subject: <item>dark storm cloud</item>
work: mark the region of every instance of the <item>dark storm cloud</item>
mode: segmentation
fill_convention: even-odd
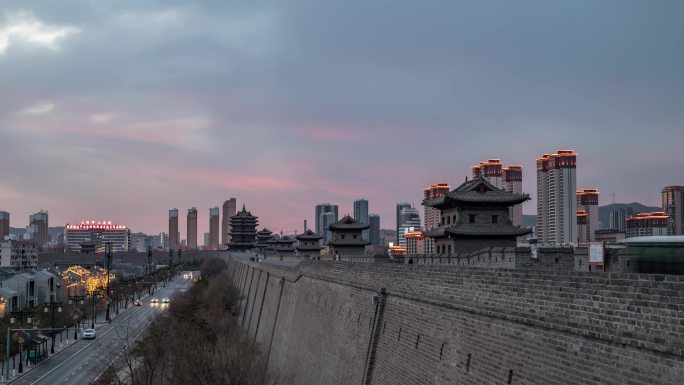
[[[4,207],[21,218],[45,204],[58,224],[96,215],[111,217],[147,232],[164,230],[166,208],[198,206],[200,213],[233,195],[252,206],[264,225],[282,229],[301,228],[301,219],[312,217],[314,203],[331,200],[350,212],[352,199],[363,196],[383,218],[383,227],[392,227],[394,201],[419,201],[423,186],[436,181],[459,182],[469,173],[469,166],[491,157],[525,165],[524,191],[535,191],[533,158],[560,148],[575,148],[579,153],[578,186],[597,186],[606,196],[614,190],[619,201],[646,200],[666,184],[681,184],[684,176],[676,156],[684,138],[681,127],[684,96],[684,28],[678,19],[684,7],[680,2],[596,1],[555,2],[433,1],[290,1],[286,2],[76,1],[8,2],[0,19],[0,141],[11,144],[1,153],[6,177],[0,193]]]

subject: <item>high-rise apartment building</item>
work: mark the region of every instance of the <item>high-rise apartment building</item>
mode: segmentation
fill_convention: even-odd
[[[383,242],[380,230],[380,216],[377,214],[369,214],[369,226],[370,224],[369,233],[369,240],[372,245],[382,245]]]
[[[187,210],[187,245],[189,249],[197,249],[198,245],[197,240],[197,208],[193,207]]]
[[[485,162],[480,162],[479,165],[473,166],[471,167],[472,173],[472,177],[475,178],[481,177],[485,179],[493,185],[498,188],[503,189],[502,181],[503,183],[503,166],[500,159],[490,159]]]
[[[213,207],[215,208],[210,208],[209,213],[209,219],[210,217],[209,226],[209,242],[207,245],[205,242],[205,246],[209,246],[213,250],[217,250],[219,245],[219,219],[220,211],[218,207]]]
[[[315,206],[315,232],[323,237],[324,242],[331,240],[326,234],[327,228],[330,223],[338,222],[338,205],[334,205],[329,203],[323,203]],[[332,222],[328,222],[329,218],[327,218],[325,224],[323,222],[322,215],[326,214],[331,212],[333,220]]]
[[[670,217],[663,212],[654,212],[652,213],[640,213],[633,217],[627,218],[626,223],[627,228],[626,233],[626,237],[651,236],[667,235],[668,231],[668,224],[670,221]]]
[[[402,214],[401,214],[403,209],[411,208],[412,206],[410,203],[406,202],[400,202],[396,204],[396,233],[397,231],[395,242],[395,246],[399,244],[399,240],[400,228],[402,225]]]
[[[595,241],[595,232],[598,228],[598,209],[599,193],[597,189],[581,189],[576,192],[578,233],[578,243],[587,243]],[[579,226],[580,222],[580,210],[586,215],[582,219],[586,225],[580,230]]]
[[[364,224],[369,224],[369,214],[368,201],[365,199],[358,199],[353,202],[353,206],[354,218],[357,222]],[[369,233],[370,229],[362,230],[362,238],[367,241],[369,241]]]
[[[522,176],[523,168],[519,165],[510,165],[504,168],[500,159],[490,159],[485,162],[481,162],[477,165],[471,167],[473,178],[481,177],[498,188],[517,194],[522,194]],[[521,226],[523,222],[522,203],[509,207],[509,219],[514,226]]]
[[[0,241],[4,240],[6,236],[9,236],[10,224],[10,215],[8,212],[4,211],[0,211]]]
[[[573,244],[577,242],[577,228],[576,171],[576,153],[571,150],[560,150],[553,154],[545,154],[536,160],[537,172],[537,220],[536,233],[539,243]]]
[[[521,165],[510,165],[507,167],[503,168],[503,176],[502,189],[516,194],[522,194],[522,182],[523,178],[522,175],[523,169]],[[521,203],[509,207],[509,218],[513,226],[522,226],[523,222],[523,208]]]
[[[30,215],[29,220],[29,226],[36,226],[36,231],[33,236],[32,241],[38,243],[40,247],[47,245],[49,241],[48,228],[48,212],[43,210],[38,211],[40,212]]]
[[[440,225],[440,210],[434,207],[424,205],[424,216],[423,220],[424,226],[424,230],[426,231],[438,228]],[[444,195],[449,192],[450,186],[446,183],[437,183],[423,189],[424,200],[436,198]],[[434,239],[429,237],[422,237],[425,254],[432,254],[435,252],[434,243]]]
[[[236,214],[236,198],[231,198],[223,203],[223,213],[221,235],[222,233],[222,248],[226,248],[230,241],[231,240],[230,235],[231,231],[230,222],[230,218]]]
[[[180,245],[179,233],[178,228],[178,214],[179,212],[177,208],[169,210],[169,222],[168,245],[168,250],[176,250],[177,246]]]
[[[664,212],[670,217],[668,225],[668,235],[684,235],[684,186],[667,186],[661,191],[663,213]]]

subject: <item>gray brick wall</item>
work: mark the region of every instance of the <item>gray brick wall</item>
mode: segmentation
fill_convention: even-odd
[[[368,366],[367,362],[374,315],[373,295],[382,287],[388,292],[376,336],[369,384],[509,384],[596,384],[679,384],[684,375],[684,277],[640,274],[594,273],[554,270],[550,268],[535,270],[438,265],[419,265],[314,261],[303,262],[298,268],[283,268],[256,263],[231,261],[234,280],[249,299],[242,300],[241,313],[253,313],[250,331],[268,352],[270,367],[296,384],[361,384]],[[255,325],[259,308],[261,313],[258,330]],[[556,264],[554,257],[542,263]]]

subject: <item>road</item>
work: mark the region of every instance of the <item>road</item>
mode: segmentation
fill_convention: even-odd
[[[57,384],[80,385],[87,385],[96,378],[104,369],[109,361],[121,351],[125,343],[134,339],[141,334],[155,317],[167,309],[168,305],[164,304],[152,304],[150,299],[155,298],[160,300],[165,297],[171,298],[174,293],[187,287],[191,282],[178,275],[165,287],[158,290],[152,295],[144,298],[142,306],[132,306],[112,320],[112,324],[106,324],[97,328],[97,338],[93,340],[81,340],[34,368],[23,376],[9,383],[16,385],[27,385],[31,384],[52,385]]]

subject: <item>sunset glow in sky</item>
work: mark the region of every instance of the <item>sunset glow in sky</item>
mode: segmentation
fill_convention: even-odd
[[[304,218],[313,226],[314,204],[326,202],[340,204],[340,216],[352,212],[353,199],[368,198],[371,212],[381,214],[381,228],[394,228],[394,203],[405,200],[420,205],[423,188],[435,182],[461,183],[476,163],[492,158],[524,166],[524,192],[536,195],[534,159],[567,147],[578,152],[577,187],[599,188],[601,206],[613,200],[658,205],[662,186],[684,184],[682,149],[684,142],[684,2],[678,1],[389,1],[106,1],[5,1],[0,12],[0,210],[11,212],[13,228],[27,226],[28,215],[41,209],[49,210],[51,227],[93,219],[110,221],[150,234],[167,231],[168,208],[179,208],[181,237],[185,238],[185,210],[195,205],[199,211],[199,240],[208,228],[208,209],[234,196],[274,232],[302,232]],[[525,204],[524,213],[536,213],[534,200]]]

